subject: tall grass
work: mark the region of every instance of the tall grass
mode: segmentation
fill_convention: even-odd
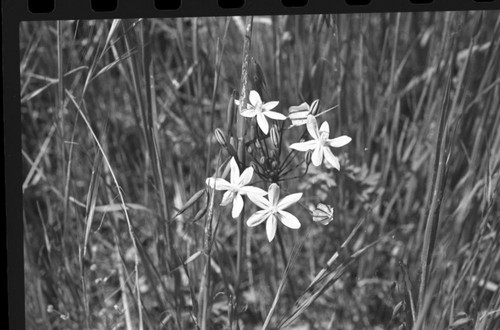
[[[252,329],[256,328],[359,329],[495,329],[500,327],[500,15],[496,12],[415,13],[258,17],[148,19],[97,21],[26,22],[20,25],[21,115],[22,119],[26,329]],[[322,116],[336,136],[347,134],[354,139],[340,154],[341,171],[312,166],[305,177],[280,183],[284,192],[304,192],[300,207],[293,209],[303,225],[299,231],[282,229],[270,244],[263,228],[243,226],[255,209],[248,202],[240,219],[231,219],[230,208],[220,207],[220,194],[205,187],[206,177],[227,175],[230,153],[215,142],[214,128],[221,128],[242,166],[251,166],[245,156],[251,139],[261,133],[239,115],[233,100],[239,99],[243,109],[250,89],[258,89],[264,101],[280,100],[278,111],[288,115],[288,107],[320,98],[320,111],[334,107]],[[310,210],[320,202],[334,206],[334,220],[326,227],[312,221]],[[293,130],[285,130],[281,140],[283,150],[301,137]],[[287,159],[293,167],[302,160],[295,154]]]

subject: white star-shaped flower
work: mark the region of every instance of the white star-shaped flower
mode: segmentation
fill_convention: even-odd
[[[269,124],[266,117],[276,120],[285,120],[288,118],[286,116],[278,112],[272,111],[279,103],[278,101],[274,101],[263,103],[260,96],[256,91],[252,90],[249,94],[249,102],[246,109],[241,112],[241,115],[245,117],[250,118],[256,117],[258,126],[259,126],[263,133],[267,135],[269,131]],[[238,104],[240,102],[235,102]]]
[[[298,229],[301,225],[298,219],[290,213],[283,210],[299,201],[302,196],[302,193],[297,193],[289,195],[279,200],[280,190],[279,186],[273,182],[268,189],[268,199],[254,194],[248,196],[251,201],[262,209],[258,211],[247,220],[247,224],[250,228],[258,225],[265,221],[266,221],[266,231],[269,242],[272,241],[276,233],[278,220],[287,227],[294,229]]]
[[[223,206],[233,203],[232,212],[232,217],[236,218],[240,215],[244,205],[242,195],[247,195],[250,197],[251,195],[262,196],[266,195],[268,193],[259,187],[248,186],[252,178],[254,171],[252,167],[246,168],[240,176],[240,173],[238,165],[234,157],[230,161],[230,182],[221,178],[209,178],[206,180],[206,184],[213,189],[218,190],[227,190],[224,194],[220,205]]]
[[[340,165],[338,159],[329,148],[331,147],[336,148],[342,147],[349,143],[352,139],[349,137],[344,135],[333,139],[329,139],[329,135],[330,131],[328,122],[324,121],[319,130],[318,129],[318,125],[315,117],[310,114],[307,118],[307,130],[313,139],[305,142],[294,143],[289,147],[292,149],[305,152],[305,151],[314,150],[311,158],[313,165],[318,166],[322,163],[324,157],[335,169],[340,170]]]

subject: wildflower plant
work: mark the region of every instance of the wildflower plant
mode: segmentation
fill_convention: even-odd
[[[253,134],[245,144],[247,155],[251,158],[250,167],[245,168],[240,176],[239,158],[235,151],[236,147],[232,138],[228,144],[225,134],[220,129],[216,129],[215,136],[220,145],[225,148],[230,156],[230,181],[220,178],[208,178],[205,183],[212,189],[225,191],[220,205],[225,206],[232,203],[232,217],[236,218],[241,215],[244,203],[243,196],[245,196],[260,209],[253,212],[246,220],[247,226],[253,227],[265,222],[267,239],[271,242],[276,235],[279,222],[291,229],[297,229],[301,227],[301,223],[297,217],[285,209],[299,202],[303,195],[302,193],[293,193],[280,199],[280,194],[283,189],[280,185],[285,181],[297,179],[306,175],[311,163],[315,166],[320,166],[325,158],[335,169],[340,170],[340,164],[337,158],[329,148],[339,148],[348,144],[352,139],[345,135],[333,139],[329,139],[330,131],[328,122],[324,121],[319,129],[316,117],[318,116],[319,100],[315,100],[311,105],[305,102],[297,106],[290,107],[287,117],[278,110],[279,101],[264,102],[257,91],[251,89],[247,106],[239,114],[245,118],[257,118],[253,123]],[[313,221],[325,225],[333,220],[333,207],[321,203],[319,208],[322,212],[320,220],[318,208],[312,213]],[[306,124],[299,142],[293,143],[285,150],[284,136],[287,131],[295,129]],[[267,192],[261,188],[249,185],[255,172],[261,180],[253,184],[263,183],[268,184]],[[305,165],[303,172],[294,175],[294,171]],[[298,159],[299,152],[307,152],[304,158]],[[307,134],[312,138],[307,141],[303,141]],[[289,118],[291,123],[288,127],[284,124]],[[240,105],[239,101],[235,100],[235,105]]]

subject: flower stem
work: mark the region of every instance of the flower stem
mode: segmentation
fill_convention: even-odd
[[[287,267],[288,263],[288,258],[287,258],[284,245],[280,230],[276,230],[278,231],[276,232],[282,260],[284,269]],[[293,283],[293,281],[288,281],[292,298],[292,301],[296,301],[297,299]],[[286,272],[285,271],[285,276],[289,276],[290,275]]]
[[[248,88],[248,72],[250,60],[251,39],[253,23],[253,16],[248,16],[246,20],[246,31],[243,52],[243,57],[240,92],[239,113],[246,107],[246,103]],[[242,265],[244,254],[243,240],[244,208],[238,221],[237,232],[237,257],[236,272],[235,295],[235,303],[232,312],[235,321],[236,329],[239,329],[239,325],[237,312],[234,311],[238,309],[240,295],[239,288],[241,280]],[[238,150],[237,150],[239,161],[245,166],[245,126],[245,118],[241,115],[237,117],[237,130]]]
[[[295,158],[297,154],[297,151],[295,150],[291,150],[287,155],[282,163],[282,164],[280,167],[280,171],[282,171],[286,169],[286,167],[288,167]],[[300,138],[299,137],[299,141],[304,138],[307,132],[307,130],[304,130]],[[292,158],[289,157],[292,156]]]

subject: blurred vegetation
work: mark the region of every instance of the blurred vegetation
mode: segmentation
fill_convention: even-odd
[[[320,110],[338,106],[321,117],[329,122],[333,136],[350,135],[354,140],[340,151],[341,172],[326,167],[312,168],[305,178],[284,182],[285,192],[304,192],[303,207],[294,209],[302,224],[300,231],[282,229],[283,250],[276,241],[267,242],[264,227],[245,228],[245,260],[240,284],[236,279],[236,223],[228,208],[214,207],[214,242],[211,254],[209,302],[204,306],[202,294],[206,275],[205,224],[208,195],[204,193],[180,215],[174,216],[200,190],[222,160],[213,133],[215,127],[225,128],[231,93],[240,89],[245,19],[240,17],[91,21],[27,22],[20,25],[21,115],[22,127],[26,329],[141,329],[195,329],[204,308],[208,315],[208,329],[261,329],[277,293],[280,297],[270,324],[272,329],[289,316],[294,303],[339,248],[343,262],[362,247],[377,242],[333,280],[289,328],[310,329],[500,329],[500,77],[500,17],[498,12],[421,13],[254,17],[251,41],[252,70],[250,74],[253,89],[261,88],[264,101],[280,100],[279,111],[287,115],[289,106],[320,99]],[[334,221],[325,227],[312,221],[309,210],[319,202],[334,206]],[[420,288],[422,263],[426,245],[432,262],[424,292]],[[357,223],[365,218],[351,245],[340,248]],[[284,290],[279,289],[288,256],[292,260]],[[286,132],[286,143],[296,142],[298,135]],[[246,207],[247,218],[253,209]]]

